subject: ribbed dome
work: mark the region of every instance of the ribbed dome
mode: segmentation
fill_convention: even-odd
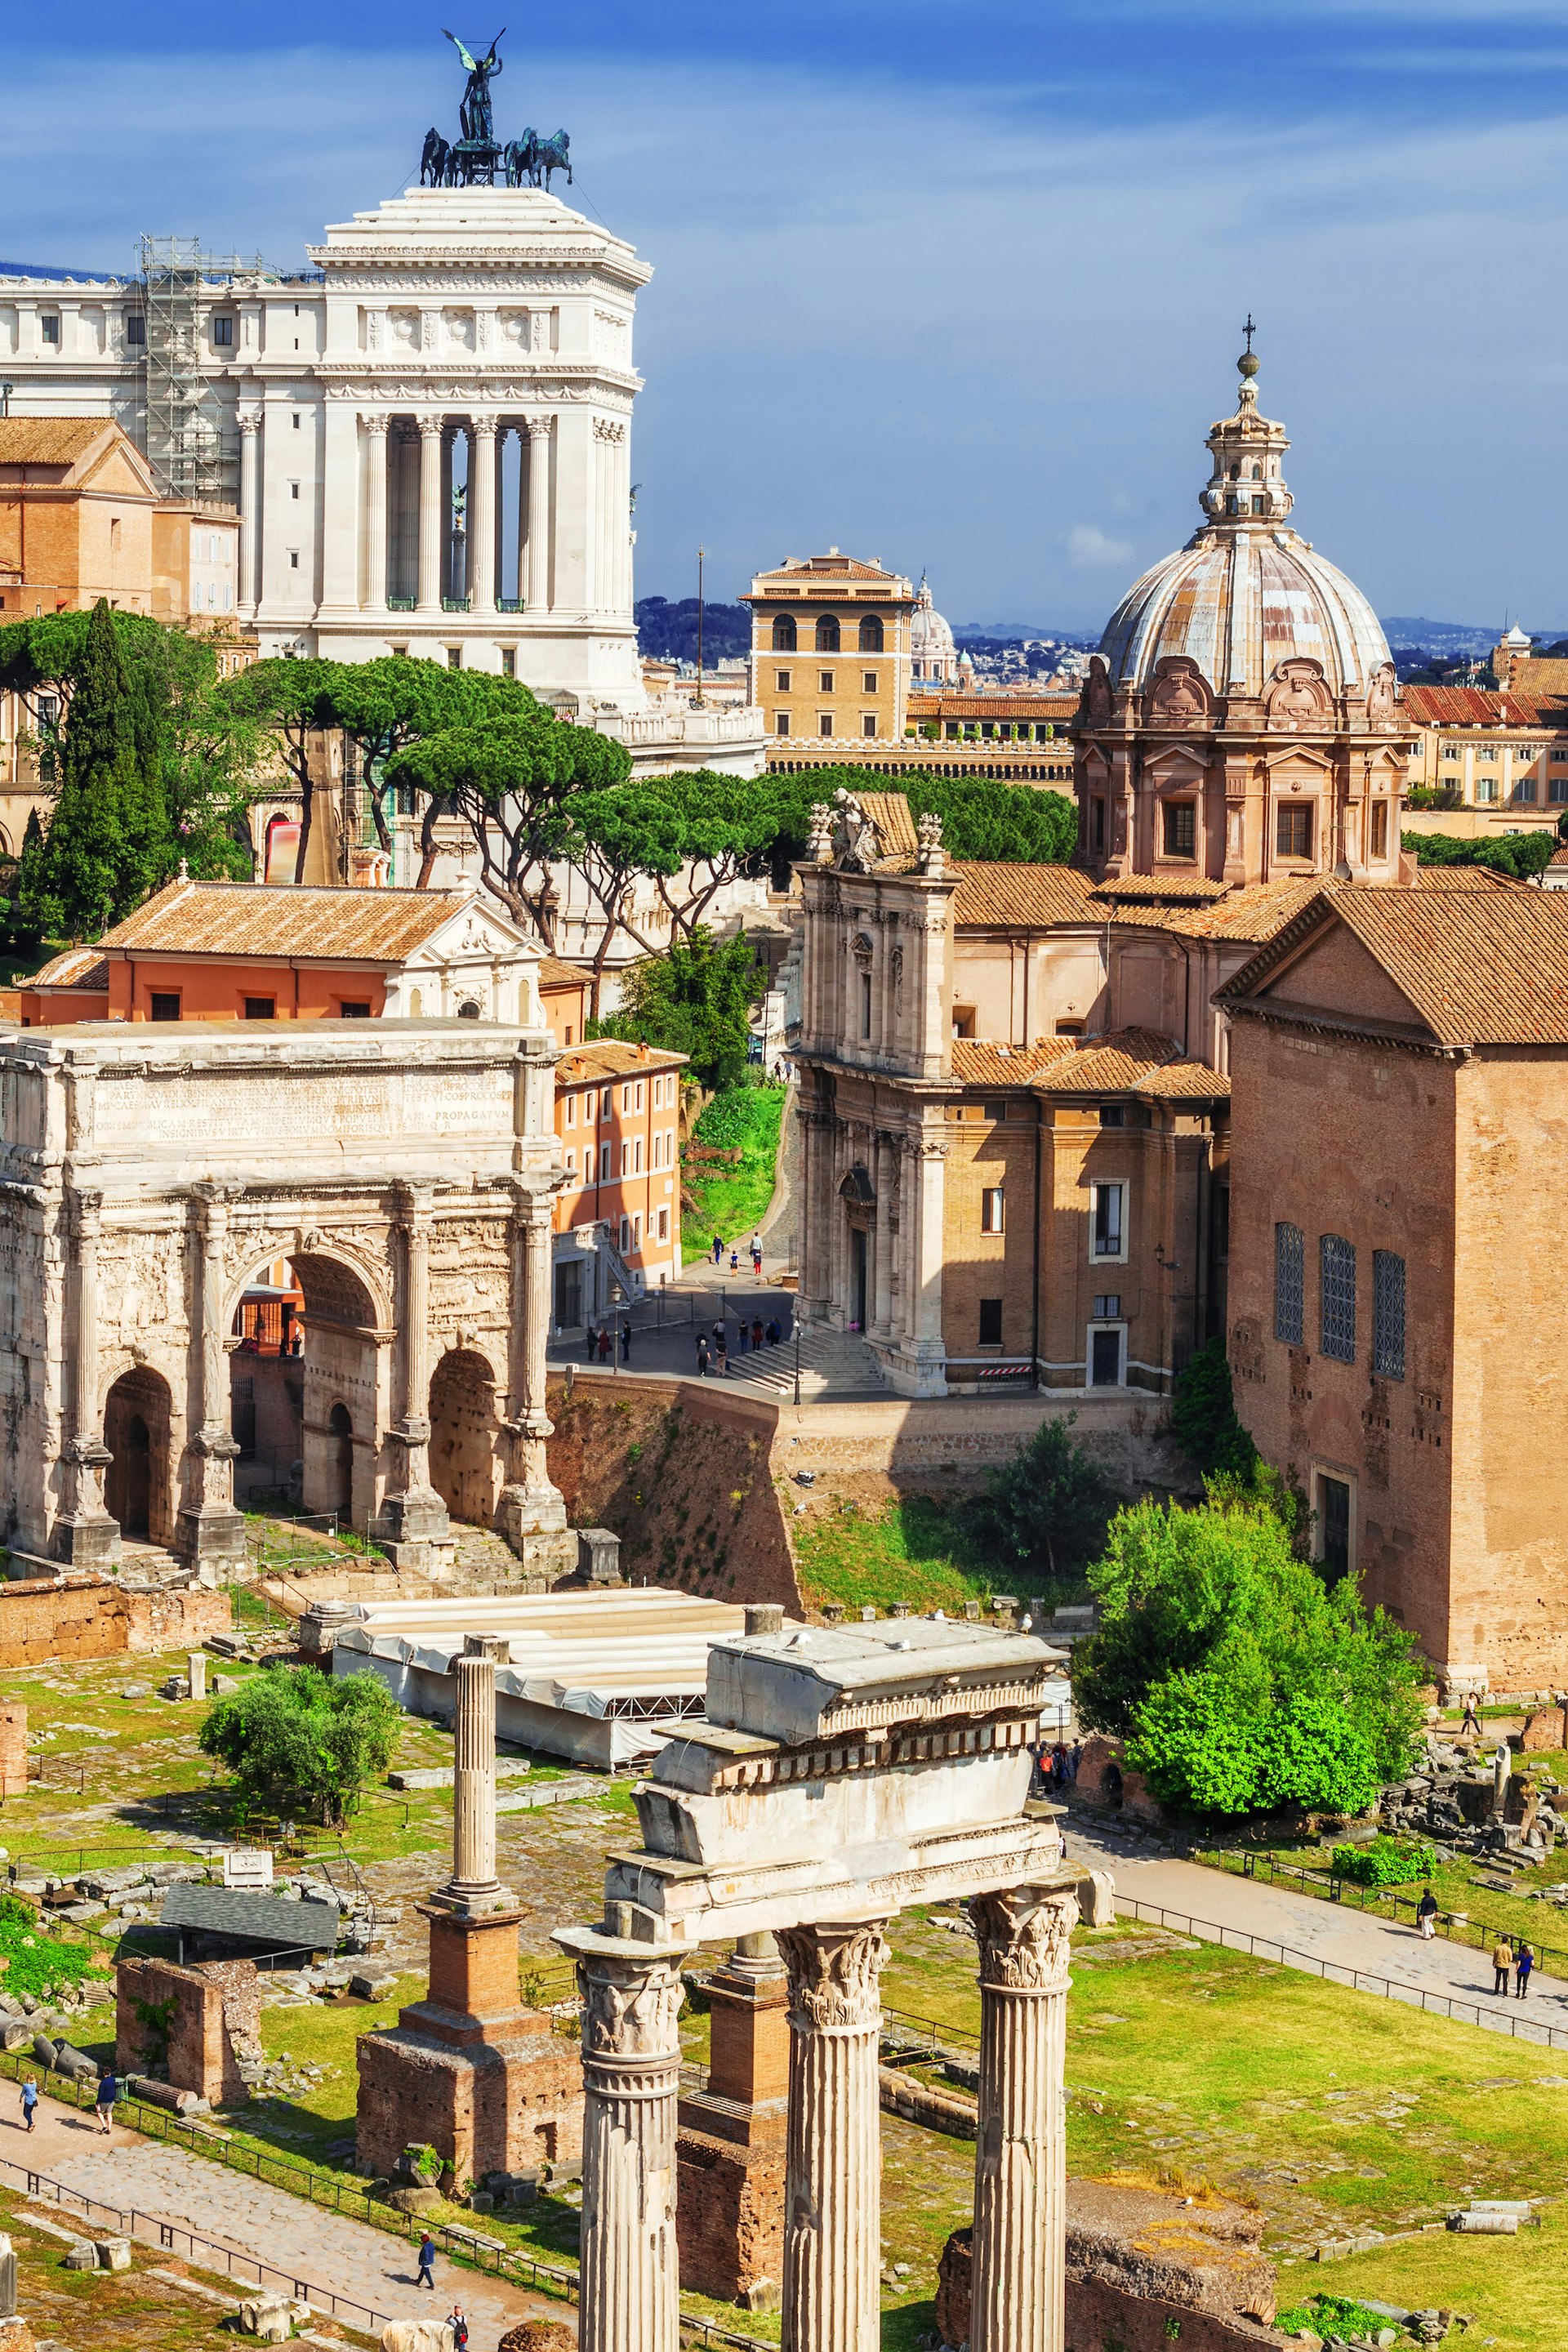
[[[957,662],[956,646],[950,625],[936,610],[923,572],[910,625],[910,645],[912,676],[918,679],[948,681],[952,677]]]
[[[1206,440],[1214,467],[1200,502],[1209,520],[1188,543],[1145,573],[1121,602],[1099,646],[1111,691],[1146,687],[1163,658],[1182,656],[1194,662],[1215,697],[1258,696],[1285,662],[1297,658],[1319,664],[1331,695],[1360,697],[1391,659],[1376,614],[1357,588],[1285,523],[1293,502],[1283,478],[1280,459],[1289,444],[1283,425],[1258,414],[1250,335],[1237,414],[1214,425]]]
[[[1124,597],[1108,625],[1100,646],[1111,689],[1146,686],[1165,656],[1191,657],[1216,696],[1259,695],[1282,662],[1298,656],[1320,663],[1331,693],[1360,694],[1391,658],[1384,635],[1369,604],[1353,583],[1288,528],[1245,522],[1208,526],[1143,575]]]

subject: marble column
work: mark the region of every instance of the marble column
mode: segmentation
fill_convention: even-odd
[[[253,614],[258,599],[258,575],[261,532],[261,519],[258,505],[259,488],[258,440],[263,417],[259,407],[241,408],[237,414],[241,440],[241,467],[237,610],[241,617]]]
[[[456,1691],[454,1727],[454,1832],[452,1875],[446,1891],[454,1906],[471,1913],[495,1908],[504,1897],[496,1869],[496,1666],[510,1655],[509,1645],[498,1637],[469,1634],[465,1639],[463,1652],[451,1662]]]
[[[511,1389],[514,1412],[509,1426],[510,1457],[508,1480],[498,1503],[495,1528],[526,1562],[528,1538],[565,1529],[564,1500],[550,1479],[545,1442],[554,1432],[547,1409],[547,1351],[550,1318],[554,1195],[518,1189],[512,1218]]]
[[[873,1139],[873,1178],[876,1194],[874,1246],[872,1336],[885,1344],[891,1337],[892,1256],[894,1244],[890,1220],[895,1145],[891,1136],[879,1131]]]
[[[1076,1892],[1026,1886],[974,1897],[968,1906],[979,1942],[982,2029],[974,2197],[971,2352],[1063,2352],[1065,2335],[1066,2115],[1064,2069],[1070,1932],[1078,1915]]]
[[[479,415],[472,422],[470,446],[470,478],[468,520],[468,590],[471,612],[489,614],[496,610],[496,483],[497,423],[494,415]]]
[[[341,397],[328,399],[323,411],[321,449],[322,486],[319,511],[321,536],[321,600],[322,614],[346,615],[358,610],[362,502],[362,457],[358,411]]]
[[[363,608],[377,612],[384,610],[388,594],[387,531],[388,416],[374,412],[360,418],[366,436],[364,527],[364,575],[361,599]]]
[[[441,612],[442,542],[441,486],[444,468],[444,421],[439,415],[418,418],[420,450],[418,481],[417,612],[437,613]]]
[[[678,2021],[682,1992],[678,1958],[598,1930],[566,1930],[554,1938],[574,1958],[583,2003],[582,2058],[584,2093],[579,2352],[679,2352],[679,2263],[676,2230],[677,2107],[680,2059]]]
[[[527,610],[547,609],[551,604],[550,488],[551,444],[555,423],[554,416],[533,416],[528,420],[528,457]]]
[[[220,1184],[200,1183],[192,1190],[199,1255],[197,1286],[200,1302],[200,1379],[195,1433],[189,1444],[191,1498],[178,1513],[176,1547],[205,1581],[216,1584],[226,1570],[244,1559],[244,1521],[233,1500],[233,1465],[240,1450],[231,1433],[231,1401],[224,1307],[226,1252],[229,1224],[228,1191]]]
[[[104,1502],[103,1479],[112,1457],[104,1442],[98,1396],[99,1352],[98,1318],[98,1251],[103,1195],[97,1190],[78,1190],[69,1196],[69,1244],[75,1270],[74,1381],[70,1399],[71,1430],[61,1453],[63,1507],[56,1525],[54,1548],[59,1557],[74,1565],[102,1568],[119,1557],[120,1529]]]
[[[394,1468],[394,1488],[384,1499],[376,1534],[396,1567],[424,1572],[436,1564],[430,1547],[447,1544],[451,1533],[447,1507],[430,1485],[428,1465],[429,1422],[428,1268],[432,1189],[428,1184],[402,1182],[395,1187],[404,1246],[403,1310],[400,1328],[401,1414],[387,1436],[402,1458]]]
[[[880,1921],[853,1925],[816,1925],[776,1931],[789,1978],[791,2044],[783,2295],[784,2352],[879,2352],[880,2264],[879,1977],[889,1958]]]

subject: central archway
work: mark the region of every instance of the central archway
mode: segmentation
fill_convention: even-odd
[[[471,1349],[451,1349],[439,1360],[429,1385],[430,1479],[453,1520],[488,1528],[492,1524],[501,1481],[501,1465],[498,1462],[494,1375],[486,1359]]]
[[[365,1529],[376,1507],[377,1433],[382,1425],[380,1312],[366,1282],[355,1268],[321,1246],[265,1262],[245,1281],[230,1323],[232,1429],[241,1450],[235,1483],[237,1496],[285,1496],[310,1514],[335,1514],[343,1524]]]
[[[104,1441],[112,1457],[105,1477],[105,1505],[127,1538],[168,1547],[175,1532],[171,1488],[170,1440],[172,1401],[168,1384],[157,1372],[143,1365],[120,1376],[110,1389],[104,1410]]]

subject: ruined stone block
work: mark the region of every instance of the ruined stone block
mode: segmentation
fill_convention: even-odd
[[[171,2088],[216,2105],[247,2097],[242,2068],[260,2048],[258,1978],[254,1963],[244,1959],[201,1962],[184,1967],[161,1959],[137,1958],[121,1961],[117,1973],[116,2064],[126,2076],[155,2069],[165,2075]]]

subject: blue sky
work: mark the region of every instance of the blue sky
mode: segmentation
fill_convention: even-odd
[[[766,9],[694,0],[594,0],[532,15],[492,4],[492,16],[453,23],[471,47],[509,19],[497,125],[570,127],[580,202],[636,244],[658,272],[639,303],[638,593],[690,593],[699,540],[710,549],[710,593],[732,594],[753,568],[834,542],[930,577],[948,615],[1098,627],[1128,582],[1194,528],[1208,422],[1231,408],[1241,319],[1258,318],[1262,407],[1289,425],[1297,525],[1387,612],[1568,630],[1564,192],[1568,184],[1568,0],[801,0]],[[11,0],[6,14],[8,158],[0,248],[7,257],[128,268],[143,228],[296,264],[321,227],[395,192],[416,162],[425,127],[455,117],[461,76],[439,26],[454,8],[226,0],[224,7]]]

